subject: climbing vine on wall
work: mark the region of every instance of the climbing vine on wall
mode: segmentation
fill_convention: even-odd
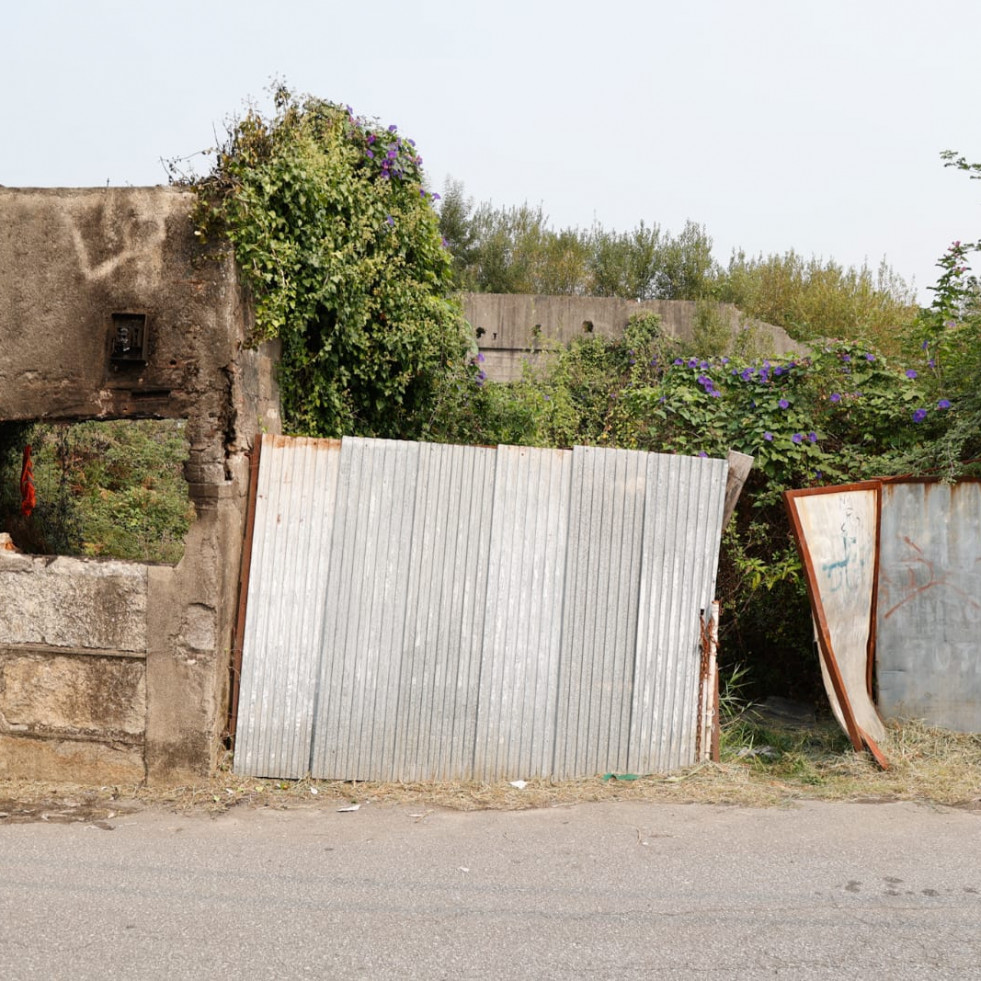
[[[396,126],[381,127],[341,106],[312,97],[300,98],[282,86],[274,93],[275,114],[269,119],[253,109],[232,125],[210,176],[192,181],[199,193],[198,232],[206,238],[222,237],[234,247],[236,259],[255,304],[254,340],[280,338],[283,349],[280,380],[285,422],[291,433],[324,436],[355,435],[410,438],[422,436],[447,375],[465,368],[468,341],[459,307],[450,295],[450,257],[443,243],[432,194],[427,188],[415,141],[401,136]]]

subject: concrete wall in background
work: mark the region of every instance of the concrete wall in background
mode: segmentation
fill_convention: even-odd
[[[523,363],[541,357],[541,352],[583,336],[621,337],[632,314],[651,312],[661,317],[664,334],[682,341],[691,341],[694,337],[696,306],[694,301],[653,300],[640,302],[618,298],[467,293],[462,296],[464,315],[478,334],[477,342],[485,358],[484,369],[490,378],[497,381],[511,381],[520,378]],[[781,328],[744,318],[733,305],[719,305],[723,316],[729,320],[735,338],[744,332],[752,353],[787,356],[803,353],[804,347],[793,340]]]
[[[271,374],[275,351],[245,349],[249,313],[230,257],[209,254],[193,234],[193,194],[170,188],[59,189],[0,189],[0,422],[23,420],[67,421],[120,418],[185,418],[190,454],[184,470],[197,515],[185,541],[184,559],[175,567],[6,553],[0,560],[0,775],[47,779],[179,779],[208,772],[215,764],[226,720],[228,671],[248,480],[248,452],[259,430],[279,432],[278,400]]]

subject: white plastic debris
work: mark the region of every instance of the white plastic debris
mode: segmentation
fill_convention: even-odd
[[[521,780],[510,781],[510,785],[522,791],[527,785],[527,781]]]
[[[361,805],[359,804],[353,804],[348,806],[337,809],[339,813],[352,812],[358,811]]]

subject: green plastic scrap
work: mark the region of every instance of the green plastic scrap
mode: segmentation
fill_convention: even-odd
[[[605,781],[611,780],[626,781],[634,781],[640,779],[640,775],[631,773],[617,774],[611,772],[603,775],[602,779]]]

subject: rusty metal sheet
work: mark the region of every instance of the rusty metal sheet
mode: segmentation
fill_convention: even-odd
[[[876,655],[879,705],[886,716],[917,719],[959,731],[981,732],[981,483],[969,480],[953,485],[924,481],[889,482],[883,485],[880,573]]]
[[[836,717],[849,735],[856,751],[866,745],[881,763],[886,763],[878,746],[886,732],[872,699],[868,684],[876,597],[876,567],[881,484],[875,481],[852,485],[786,492],[785,499],[802,556],[826,688]]]

